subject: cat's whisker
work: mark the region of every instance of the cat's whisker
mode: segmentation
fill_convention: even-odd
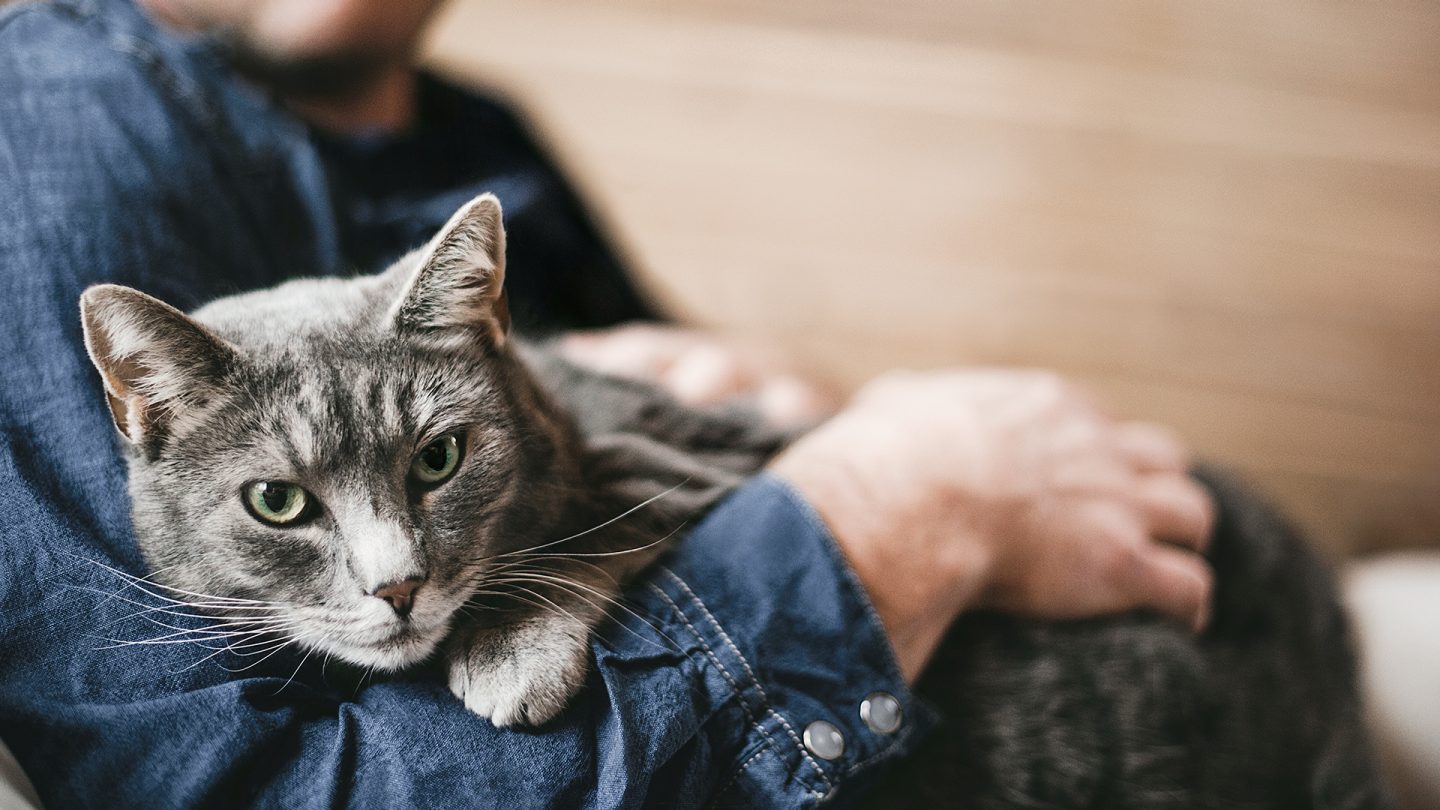
[[[280,620],[285,616],[276,614],[255,616],[241,615],[215,616],[211,614],[189,612],[176,605],[147,606],[143,603],[121,597],[120,600],[143,609],[112,620],[111,625],[135,618],[150,618],[152,613],[183,618],[191,618],[205,620],[218,621],[223,624],[257,622]],[[185,607],[204,607],[186,605]]]
[[[105,570],[123,579],[132,586],[158,599],[170,598],[155,593],[142,586],[143,583],[171,592],[204,600],[234,604],[262,605],[277,606],[283,603],[237,597],[228,597],[191,591],[148,581],[143,577],[138,577],[94,560],[72,554],[71,556]]]
[[[103,569],[113,574],[119,575],[129,583],[133,584],[145,582],[165,571],[171,570],[179,566],[177,564],[156,569],[143,577],[137,577],[111,567],[96,560],[67,552],[62,553],[80,562]]]
[[[279,633],[299,624],[303,620],[298,617],[274,616],[230,616],[218,618],[208,615],[174,610],[168,606],[148,607],[127,597],[120,597],[121,601],[148,608],[124,618],[143,618],[152,624],[172,632],[151,638],[134,640],[101,638],[111,644],[99,649],[108,649],[121,646],[192,643],[210,649],[207,643],[227,639],[237,639],[258,635]],[[197,627],[182,627],[156,618],[156,611],[162,615],[205,620],[208,624]]]
[[[555,611],[557,615],[568,618],[583,626],[589,627],[589,623],[583,621],[577,616],[536,591],[532,590],[526,590],[525,595],[539,600],[543,602]]]
[[[225,653],[234,653],[238,656],[252,656],[253,653],[243,653],[237,650],[246,650],[275,642],[275,634],[265,633],[242,644],[238,643],[233,639],[222,644],[211,644],[207,641],[196,641],[195,646],[207,650],[216,650]]]
[[[209,627],[230,627],[259,626],[284,622],[290,617],[280,615],[264,616],[237,616],[217,617],[201,613],[187,612],[169,608],[154,608],[136,612],[112,621],[112,625],[128,620],[143,618],[149,620],[154,619],[156,615],[178,618],[202,620],[210,622]]]
[[[492,561],[517,552],[512,552],[478,561],[477,566],[466,578],[470,581],[478,581],[495,574],[518,568],[535,565],[542,560],[552,560],[570,562],[584,566],[602,575],[617,585],[621,584],[611,572],[599,565],[579,558],[616,556],[643,551],[664,543],[687,525],[687,520],[659,539],[635,548],[603,553],[580,553],[554,552],[539,554],[528,552],[519,552],[525,555],[523,559],[504,561],[497,565],[486,567],[478,567],[487,561]]]
[[[113,624],[154,612],[159,612],[181,617],[205,619],[212,619],[216,617],[206,614],[193,614],[182,612],[179,608],[204,607],[200,605],[172,600],[167,600],[160,605],[149,605],[143,602],[119,595],[119,592],[111,593],[88,587],[71,585],[70,588],[101,596],[107,599],[113,599],[144,609],[131,614],[114,619],[109,623]],[[267,618],[268,617],[229,616],[224,618],[230,619]]]
[[[258,600],[236,597],[228,597],[192,591],[156,583],[148,583],[169,592],[204,601],[220,603],[253,609],[284,607],[284,603],[266,600]],[[159,598],[167,598],[162,596],[155,595]],[[181,600],[189,603],[190,600]]]
[[[151,638],[127,640],[104,637],[98,637],[109,644],[96,649],[110,649],[127,646],[194,644],[204,646],[203,642],[211,642],[229,638],[237,639],[280,632],[298,624],[294,622],[263,626],[251,629],[237,628],[224,630],[207,628],[181,628],[156,621],[155,623],[174,632]]]
[[[245,628],[282,626],[300,622],[301,617],[287,617],[283,616],[265,617],[253,619],[241,619],[231,618],[223,619],[201,616],[201,618],[209,619],[210,623],[203,627],[195,628],[191,631],[220,632],[219,628],[228,628],[241,629]],[[145,619],[153,624],[175,630],[182,630],[187,628],[175,626],[153,616],[144,616]]]
[[[620,584],[613,574],[599,565],[581,560],[573,560],[566,554],[540,554],[530,558],[502,563],[494,567],[478,571],[477,575],[481,578],[488,575],[493,575],[516,569],[527,570],[527,566],[532,569],[544,560],[568,562],[584,566],[603,576],[616,585]]]
[[[248,657],[259,654],[259,651],[243,652],[247,650],[252,650],[257,647],[263,647],[281,638],[288,638],[288,635],[271,633],[264,636],[240,643],[232,642],[225,645],[225,649],[243,657]]]
[[[551,587],[558,587],[570,595],[603,612],[603,604],[597,604],[589,599],[586,595],[569,590],[557,585],[552,584]],[[666,649],[623,624],[617,623],[617,625],[645,643],[662,650]],[[653,631],[673,645],[676,643],[651,623],[642,619]],[[599,640],[605,641],[599,630],[599,626],[588,627],[588,632]],[[518,588],[522,588],[525,593],[534,593],[519,582],[513,584]]]
[[[629,607],[621,599],[579,582],[534,572],[511,575],[510,582],[528,581],[543,584],[547,584],[567,590],[573,595],[588,602],[587,594],[578,592],[574,589],[578,588],[601,599],[601,604],[590,603],[595,607],[602,609],[605,604],[613,605],[643,623],[677,650],[681,649],[680,645],[646,618]],[[618,625],[638,638],[653,645],[653,641],[644,637],[622,623]]]
[[[224,654],[246,657],[262,655],[261,662],[290,642],[289,633],[302,624],[304,618],[286,614],[288,606],[272,601],[219,596],[164,585],[148,579],[168,569],[160,569],[144,577],[137,577],[97,561],[79,558],[123,580],[124,584],[114,593],[79,585],[71,587],[134,606],[140,610],[110,621],[112,625],[128,620],[143,619],[170,632],[146,639],[102,638],[108,643],[96,649],[111,649],[136,646],[194,645],[211,652],[173,673],[185,672]],[[181,627],[157,617],[199,620],[207,623],[197,627]],[[159,604],[150,604],[132,596],[132,591]]]
[[[210,627],[196,628],[183,628],[157,621],[153,622],[162,628],[174,631],[170,633],[148,639],[137,640],[130,643],[152,643],[187,636],[194,636],[196,640],[204,640],[229,636],[241,633],[247,633],[260,632],[271,629],[270,627],[244,628],[230,628],[218,629]]]
[[[179,674],[194,668],[216,657],[225,652],[225,648],[221,648],[178,670],[172,670],[170,674]]]
[[[196,646],[206,649],[232,653],[246,658],[257,653],[243,652],[252,648],[267,645],[277,640],[277,634],[271,633],[265,633],[240,643],[236,640],[231,640],[221,644],[212,644],[207,641],[197,642]]]
[[[69,589],[88,593],[103,597],[102,602],[116,599],[134,604],[145,604],[134,600],[129,597],[120,595],[130,586],[123,587],[118,591],[108,591],[88,586],[71,584],[63,586]],[[153,594],[145,594],[170,606],[187,606],[192,603]]]
[[[103,596],[108,599],[114,599],[143,609],[132,614],[111,620],[112,625],[125,620],[143,616],[148,619],[154,619],[147,614],[158,613],[180,617],[213,620],[217,618],[207,614],[193,614],[180,609],[203,607],[203,603],[194,603],[171,599],[148,591],[142,587],[137,589],[161,601],[161,605],[150,605],[120,594],[120,592],[109,593],[84,586],[70,586],[76,589]],[[283,618],[279,616],[266,616],[231,615],[222,618],[228,621],[259,621]],[[279,607],[271,608],[235,607],[223,606],[222,610],[268,610],[279,611]]]
[[[607,557],[619,556],[641,552],[663,544],[687,525],[689,521],[684,521],[664,536],[652,542],[633,548],[607,552],[568,552],[552,553],[552,555],[536,555],[537,557],[554,556],[560,556],[566,558]]]
[[[492,560],[539,550],[568,542],[590,534],[610,526],[644,508],[673,493],[690,482],[691,478],[686,479],[664,491],[653,496],[620,514],[592,527],[564,538],[521,549],[506,552],[486,558]]]
[[[497,583],[512,584],[528,582],[540,584],[549,584],[570,590],[574,588],[583,588],[605,600],[619,605],[619,600],[582,583],[539,571],[522,571],[513,573],[498,580]]]
[[[217,615],[213,613],[197,613],[193,614],[175,613],[171,615],[187,615],[206,618],[219,618],[227,620],[261,619],[272,618],[277,618],[281,609],[277,608],[273,613],[253,615],[238,613],[223,614]],[[165,605],[150,607],[143,611],[128,615],[122,618],[133,618],[150,612],[175,611],[185,608],[195,608],[209,611],[218,609],[201,603],[190,604],[182,603],[178,605]]]
[[[276,620],[295,612],[278,609],[261,613],[253,613],[236,611],[228,612],[217,611],[203,604],[192,604],[184,603],[177,605],[164,604],[155,606],[148,606],[140,602],[131,602],[134,606],[146,608],[123,618],[132,618],[151,613],[162,613],[168,611],[175,615],[188,615],[193,617],[225,621],[266,620]]]
[[[289,686],[314,651],[314,648],[311,648],[304,654],[289,678],[276,690],[275,695],[279,695],[283,690]]]
[[[114,649],[133,646],[164,646],[188,644],[213,649],[213,647],[209,647],[203,642],[219,640],[224,637],[180,638],[161,637],[150,639],[142,639],[130,640],[99,637],[103,641],[110,643],[94,648],[98,650]]]
[[[171,674],[179,674],[199,666],[215,658],[228,651],[227,647],[222,647],[217,649],[209,655],[205,656],[190,664],[178,670],[173,670]]]
[[[248,670],[262,663],[289,645],[297,641],[293,638],[286,638],[278,644],[263,657],[258,660],[238,669],[232,669],[221,664],[218,666],[233,674],[237,674]]]
[[[543,604],[528,597],[536,595],[526,589],[522,589],[519,593],[512,591],[477,591],[475,595],[484,595],[507,599],[515,599],[536,608],[553,614],[574,617],[567,613],[555,613],[558,608],[552,603]],[[467,616],[475,616],[477,608],[471,605],[466,605],[459,609]]]

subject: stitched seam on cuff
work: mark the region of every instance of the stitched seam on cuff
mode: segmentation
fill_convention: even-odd
[[[691,622],[682,609],[669,595],[652,582],[646,584],[672,608],[703,649],[705,653],[730,686],[738,704],[751,726],[766,741],[761,751],[776,747],[775,740],[765,729],[748,706],[744,691],[737,681],[720,660],[703,636]],[[746,765],[754,760],[753,754]]]
[[[759,757],[770,752],[770,747],[762,746],[743,762],[728,781],[712,798],[707,807],[712,809],[718,806],[722,798],[733,788],[744,773]]]
[[[666,567],[661,566],[660,570],[678,585],[696,604],[704,614],[711,625],[738,659],[757,691],[768,714],[780,723],[805,760],[816,772],[827,789],[827,793],[833,790],[833,785],[828,775],[805,747],[800,737],[788,721],[774,709],[767,695],[747,660],[705,604],[683,580]]]

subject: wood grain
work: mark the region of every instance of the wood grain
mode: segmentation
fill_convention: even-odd
[[[1168,421],[1201,451],[1256,478],[1336,554],[1440,541],[1440,5],[1428,3],[1042,2],[795,0],[702,0],[692,3],[456,0],[433,29],[431,62],[457,78],[507,92],[531,112],[635,260],[651,293],[685,318],[774,340],[848,386],[896,365],[1017,364],[1055,368],[1099,390],[1123,415]]]

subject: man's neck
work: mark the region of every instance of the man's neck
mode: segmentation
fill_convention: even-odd
[[[358,91],[339,97],[280,97],[285,106],[305,121],[322,130],[334,133],[393,133],[405,131],[414,123],[417,113],[417,83],[414,69],[404,64],[385,69]]]

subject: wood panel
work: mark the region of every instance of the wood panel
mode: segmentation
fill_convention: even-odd
[[[1047,2],[796,0],[699,0],[693,3],[456,0],[433,30],[430,59],[446,73],[509,93],[530,110],[635,259],[651,292],[686,319],[773,339],[848,386],[888,367],[980,363],[1054,367],[1098,389],[1121,413],[1170,421],[1206,453],[1259,479],[1335,552],[1440,541],[1440,6],[1425,3]]]

